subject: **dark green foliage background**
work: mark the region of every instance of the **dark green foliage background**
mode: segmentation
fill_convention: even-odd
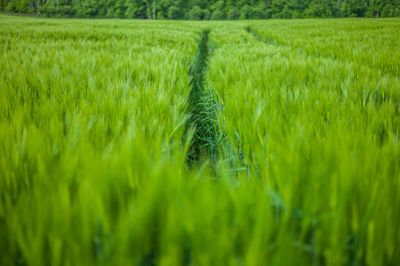
[[[0,10],[11,12],[26,13],[35,13],[46,16],[59,17],[95,17],[126,18],[179,19],[201,20],[248,19],[291,18],[316,17],[395,17],[400,15],[400,0],[237,0],[165,0],[0,0]]]

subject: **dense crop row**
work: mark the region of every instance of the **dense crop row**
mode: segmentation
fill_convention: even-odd
[[[188,265],[395,265],[400,258],[400,195],[400,156],[399,141],[400,127],[399,20],[329,20],[226,22],[177,22],[31,19],[0,16],[0,265]]]
[[[384,21],[376,24],[369,21],[369,27],[361,21],[357,23],[372,35],[371,41],[357,42],[358,32],[346,29],[348,49],[342,52],[352,51],[355,56],[344,58],[339,48],[329,52],[338,56],[317,56],[316,51],[328,54],[327,48],[337,44],[331,35],[315,36],[311,41],[309,36],[321,26],[309,26],[308,34],[300,31],[292,42],[309,44],[306,46],[291,46],[291,40],[281,41],[275,36],[289,34],[302,26],[286,24],[283,29],[275,24],[253,23],[252,27],[258,30],[256,38],[247,32],[246,27],[229,30],[225,28],[215,37],[221,47],[211,59],[208,80],[209,85],[217,89],[218,93],[224,100],[224,117],[227,131],[232,139],[241,136],[241,146],[253,178],[258,178],[267,183],[268,190],[280,193],[276,204],[283,209],[281,239],[288,246],[294,238],[285,239],[291,228],[298,228],[293,233],[300,246],[315,264],[356,264],[385,265],[390,264],[389,253],[399,255],[395,247],[399,240],[399,232],[387,228],[395,228],[400,214],[397,207],[400,203],[398,195],[400,154],[398,149],[400,128],[399,110],[400,106],[398,73],[387,71],[389,67],[398,68],[398,43],[396,35],[384,34],[373,29],[388,23]],[[376,39],[383,39],[389,47],[396,46],[391,57],[386,57],[385,64],[368,64],[365,62],[379,62],[383,56],[378,52],[389,53],[382,47],[375,47]],[[290,254],[293,250],[288,249],[279,253],[287,253],[285,257],[289,265],[298,264],[299,258]],[[359,45],[370,46],[369,53],[360,57]],[[331,27],[337,31],[343,30],[347,25],[343,21]],[[273,223],[275,216],[264,217],[264,224]],[[270,239],[271,232],[265,229],[263,239]],[[259,262],[268,260],[268,254],[260,250],[265,257]],[[274,243],[266,241],[260,247]],[[238,36],[235,43],[230,36]],[[392,27],[400,27],[393,22]]]

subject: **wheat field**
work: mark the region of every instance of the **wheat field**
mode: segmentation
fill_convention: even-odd
[[[327,19],[205,22],[179,21],[69,19],[47,19],[0,15],[0,265],[347,265],[398,265],[400,253],[400,19]]]

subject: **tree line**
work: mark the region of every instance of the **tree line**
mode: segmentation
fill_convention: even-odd
[[[219,20],[287,18],[330,17],[393,17],[400,16],[400,0],[0,0],[0,10],[21,13],[34,13],[45,16],[58,17],[67,17],[130,18],[153,19],[179,19],[202,20]]]

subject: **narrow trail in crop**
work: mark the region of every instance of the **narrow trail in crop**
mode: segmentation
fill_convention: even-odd
[[[268,44],[275,45],[275,44],[274,40],[273,40],[269,38],[264,38],[264,39],[256,32],[254,30],[251,26],[248,26],[245,28],[248,33],[253,35],[255,38],[257,40],[264,43]]]
[[[186,134],[190,129],[194,129],[191,145],[186,156],[186,160],[189,167],[197,166],[206,161],[210,162],[211,166],[215,169],[217,163],[221,161],[227,161],[232,170],[236,171],[238,163],[236,163],[238,156],[236,156],[233,148],[223,131],[219,117],[221,110],[221,105],[216,99],[214,93],[205,83],[205,79],[210,52],[209,39],[210,30],[208,29],[202,32],[196,55],[192,64],[189,70],[189,74],[191,78],[191,84],[192,88],[189,95],[188,102],[188,112],[190,116],[186,124]]]
[[[188,104],[188,111],[190,115],[186,125],[186,129],[193,128],[194,132],[192,142],[187,155],[187,161],[190,166],[203,161],[208,158],[211,163],[215,163],[219,158],[218,141],[219,137],[221,134],[216,115],[217,115],[217,106],[210,91],[204,87],[205,74],[207,67],[209,54],[210,52],[208,42],[210,30],[203,30],[198,48],[198,49],[193,62],[189,70],[189,74],[191,77],[191,84],[192,88],[189,95]]]

